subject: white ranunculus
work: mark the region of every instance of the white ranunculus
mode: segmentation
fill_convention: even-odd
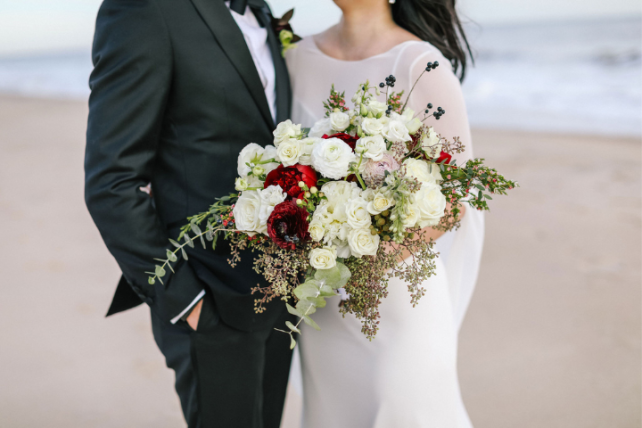
[[[259,145],[255,143],[250,143],[243,148],[239,154],[237,162],[237,172],[240,177],[245,177],[251,172],[253,167],[255,166],[255,162],[261,160],[265,152],[265,149]]]
[[[364,158],[368,158],[377,161],[381,160],[387,149],[385,141],[381,135],[375,135],[361,138],[356,142],[355,152],[359,154],[363,153]]]
[[[310,253],[310,264],[313,268],[318,269],[329,269],[335,267],[336,265],[337,252],[334,248],[327,246],[326,247],[313,249]]]
[[[330,118],[323,118],[316,122],[312,127],[309,132],[309,137],[313,137],[320,138],[326,134],[332,134],[332,128],[330,122]]]
[[[332,181],[324,184],[321,189],[327,198],[328,203],[336,201],[346,202],[351,199],[359,197],[362,192],[356,182],[338,181]]]
[[[367,207],[368,212],[372,215],[377,215],[393,206],[396,203],[394,199],[389,193],[378,190],[378,191],[373,192],[372,199],[368,202]]]
[[[278,148],[280,143],[291,138],[298,138],[301,134],[301,125],[295,124],[289,119],[285,121],[278,124],[276,128],[273,132],[274,138],[274,145]]]
[[[342,132],[347,129],[350,124],[350,116],[343,112],[334,112],[330,114],[330,124],[333,130],[340,132]]]
[[[350,163],[355,162],[356,158],[350,147],[344,142],[337,138],[329,138],[321,141],[314,145],[311,157],[313,167],[325,177],[337,180],[348,175]]]
[[[434,177],[430,171],[429,164],[425,161],[419,159],[409,158],[403,162],[406,169],[406,175],[415,178],[421,182],[435,182]]]
[[[311,239],[317,242],[321,241],[324,236],[324,229],[322,221],[319,219],[313,219],[309,224],[308,229]]]
[[[433,182],[423,182],[421,188],[417,193],[416,202],[415,204],[419,212],[420,219],[417,225],[421,227],[433,226],[437,225],[445,212],[446,204],[446,199],[441,190],[441,186]]]
[[[372,136],[381,134],[384,128],[384,121],[380,119],[372,118],[365,118],[361,124],[362,130],[367,134]]]
[[[438,135],[432,127],[429,127],[426,135],[424,135],[421,141],[421,147],[425,152],[428,155],[432,157],[439,157],[442,147],[441,140]]]
[[[364,228],[368,228],[372,223],[371,216],[367,209],[368,202],[361,198],[356,198],[349,201],[346,206],[346,211],[347,221],[348,225],[354,229]]]
[[[352,255],[358,258],[360,258],[365,255],[376,255],[379,246],[380,238],[378,234],[373,235],[370,230],[371,229],[353,229],[348,234],[348,242]]]
[[[261,200],[259,191],[255,190],[251,190],[249,191],[244,191],[238,199],[233,210],[236,229],[242,231],[251,233],[257,231],[260,227],[260,216]]]
[[[285,166],[291,166],[297,164],[302,154],[301,145],[299,140],[291,138],[292,139],[283,140],[277,148],[277,152],[278,160]]]
[[[390,141],[396,143],[404,143],[411,140],[411,138],[406,127],[402,121],[396,120],[390,120],[383,128],[382,133],[385,138]]]
[[[299,139],[301,155],[298,163],[302,165],[311,165],[311,156],[314,146],[317,142],[321,140],[321,138],[313,138],[309,137],[304,139],[300,140]]]
[[[279,185],[271,185],[266,188],[259,191],[259,193],[261,204],[259,216],[259,220],[262,227],[265,227],[265,231],[267,231],[266,224],[269,217],[273,211],[275,206],[286,200],[287,195]],[[261,230],[257,230],[263,233]]]
[[[387,104],[379,101],[371,100],[368,105],[368,108],[371,113],[375,116],[379,116],[383,114],[386,110],[387,108]]]

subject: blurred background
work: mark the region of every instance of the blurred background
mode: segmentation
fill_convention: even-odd
[[[641,256],[642,6],[638,0],[463,0],[458,2],[477,61],[464,83],[476,153],[522,185],[507,198],[496,198],[487,217],[486,242],[478,286],[461,333],[459,364],[463,397],[476,428],[632,428],[641,426]],[[0,235],[0,265],[4,282],[0,311],[0,427],[184,427],[172,377],[153,341],[147,308],[139,308],[106,320],[104,316],[119,276],[118,267],[105,248],[83,203],[83,159],[91,41],[99,0],[0,0]],[[293,27],[303,36],[319,32],[339,20],[339,11],[330,0],[271,0],[271,6],[277,16],[296,5]],[[290,393],[283,427],[296,428],[301,399],[293,388]]]

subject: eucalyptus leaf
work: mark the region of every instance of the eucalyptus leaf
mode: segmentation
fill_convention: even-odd
[[[148,279],[148,283],[151,285],[154,285],[155,284],[155,280],[153,276],[152,278],[151,275]]]
[[[177,257],[175,253],[168,249],[166,253],[167,255],[167,259],[172,262],[176,262],[177,261]]]
[[[299,317],[303,316],[302,315],[298,310],[290,305],[291,304],[286,303],[286,307],[289,313],[292,315]]]
[[[290,335],[291,342],[290,345],[290,349],[293,350],[296,346],[296,341],[293,336],[294,335]]]
[[[311,327],[317,330],[321,330],[320,328],[315,321],[312,320],[309,316],[305,315],[302,318],[304,322],[310,326]]]
[[[178,248],[180,247],[180,244],[174,240],[173,239],[169,239],[170,243],[174,246]]]
[[[307,297],[317,297],[320,293],[320,286],[321,284],[317,281],[313,280],[309,280],[295,288],[294,291],[295,296],[299,299],[303,299]]]
[[[187,253],[184,248],[181,248],[181,251],[183,259],[188,260],[188,256]]]
[[[285,321],[287,322],[285,323],[288,328],[290,328],[291,331],[301,334],[301,331],[293,324],[289,321]]]
[[[315,308],[322,308],[326,306],[326,303],[325,298],[321,297],[307,297],[305,300],[313,304]]]
[[[186,240],[186,244],[192,248],[194,248],[194,244],[191,238],[186,234],[184,237],[185,242]]]
[[[156,276],[161,277],[165,276],[166,272],[161,266],[157,265],[155,267],[155,272]]]
[[[297,303],[296,308],[300,314],[301,318],[307,315],[310,315],[316,312],[316,307],[314,303],[306,299],[305,300],[301,300]]]
[[[314,275],[315,279],[327,285],[336,290],[337,289],[344,287],[347,283],[351,275],[350,271],[343,263],[337,262],[336,266],[330,269],[321,269],[316,271]]]

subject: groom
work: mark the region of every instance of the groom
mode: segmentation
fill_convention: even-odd
[[[268,284],[253,271],[252,253],[242,254],[242,261],[233,270],[228,263],[230,248],[221,238],[215,251],[198,248],[190,250],[188,260],[177,263],[174,273],[150,286],[146,272],[153,269],[154,258],[165,258],[169,238],[176,238],[188,216],[206,210],[216,199],[233,191],[238,152],[248,143],[270,144],[275,123],[289,118],[291,97],[289,80],[277,34],[271,28],[271,13],[263,0],[104,0],[98,14],[93,51],[94,70],[90,79],[91,91],[85,165],[87,206],[107,246],[123,273],[108,314],[115,314],[145,302],[150,306],[154,338],[176,378],[175,385],[189,428],[279,428],[291,359],[288,335],[273,331],[290,318],[280,302],[273,302],[262,315],[254,314],[251,288]]]

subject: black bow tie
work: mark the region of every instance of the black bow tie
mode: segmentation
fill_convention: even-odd
[[[255,7],[259,8],[263,7],[263,2],[260,0],[230,0],[230,9],[235,12],[239,14],[244,15],[248,5],[251,7]]]

